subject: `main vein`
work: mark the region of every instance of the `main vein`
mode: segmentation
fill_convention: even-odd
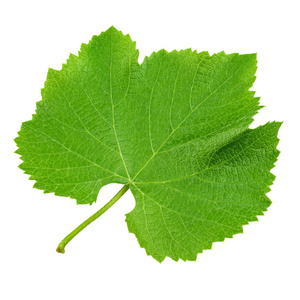
[[[122,161],[127,175],[129,180],[130,180],[130,176],[124,160],[120,146],[116,131],[115,125],[114,106],[113,98],[112,81],[112,42],[112,33],[110,36],[110,67],[109,65],[110,73],[110,95],[112,110],[112,118],[113,122],[112,127],[113,127],[114,133],[119,151],[120,156]]]
[[[145,164],[138,172],[133,178],[132,181],[139,175],[154,158],[159,152],[160,149],[164,146],[171,136],[175,133],[177,129],[181,127],[181,126],[197,109],[214,94],[225,84],[245,65],[243,65],[240,67],[230,76],[219,86],[213,91],[202,101],[192,110],[190,112],[178,125],[176,128],[171,131],[171,132],[161,145],[153,154]]]

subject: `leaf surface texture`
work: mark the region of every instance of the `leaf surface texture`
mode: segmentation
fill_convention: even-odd
[[[50,69],[42,93],[42,101],[38,102],[36,112],[32,120],[24,122],[16,140],[23,163],[19,166],[36,181],[35,187],[60,196],[75,198],[79,204],[90,204],[96,201],[100,188],[109,183],[129,184],[136,202],[135,208],[125,217],[130,232],[134,233],[146,252],[160,262],[167,256],[175,260],[195,260],[198,253],[210,248],[213,243],[242,232],[242,226],[262,215],[271,202],[266,195],[274,179],[270,171],[273,167],[279,153],[276,147],[278,143],[277,133],[281,123],[274,122],[252,129],[248,128],[260,107],[258,99],[250,89],[254,82],[257,62],[255,53],[244,55],[219,53],[211,56],[206,52],[198,53],[189,49],[169,52],[161,50],[145,58],[142,64],[138,64],[138,51],[130,37],[112,27],[82,46],[78,56],[71,55],[60,71]]]

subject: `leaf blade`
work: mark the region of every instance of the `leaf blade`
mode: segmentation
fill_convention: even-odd
[[[189,49],[169,52],[161,50],[145,58],[142,64],[138,64],[138,50],[130,37],[112,27],[82,46],[78,56],[71,55],[61,71],[49,69],[42,95],[43,100],[37,103],[37,110],[31,121],[24,122],[16,142],[23,162],[20,167],[36,181],[34,187],[62,196],[74,198],[80,204],[94,203],[101,187],[109,183],[129,184],[136,201],[136,207],[125,216],[129,231],[135,234],[141,247],[145,248],[146,252],[160,262],[168,256],[175,260],[196,260],[197,254],[206,249],[210,249],[213,242],[223,240],[243,231],[242,226],[256,220],[258,215],[262,215],[271,203],[266,194],[275,177],[270,172],[279,154],[277,134],[281,123],[274,122],[252,129],[248,129],[260,107],[255,93],[249,90],[254,82],[257,62],[255,53],[246,55],[218,53],[211,56],[206,52],[193,52]]]
[[[270,171],[280,153],[276,148],[278,142],[277,135],[281,123],[274,122],[243,133],[238,139],[215,154],[215,163],[200,172],[201,178],[195,174],[187,178],[174,180],[169,182],[143,183],[135,183],[132,191],[136,199],[136,207],[125,217],[130,232],[134,232],[141,246],[146,248],[148,253],[161,262],[166,256],[170,257],[176,261],[180,258],[184,260],[195,260],[197,255],[206,249],[210,249],[213,242],[221,241],[243,231],[242,226],[257,220],[257,215],[262,215],[267,209],[271,202],[265,194],[269,191],[269,187],[275,178]],[[145,217],[153,221],[147,227],[148,232],[152,232],[151,240],[146,240],[145,236],[140,235],[141,228],[146,226],[142,221]],[[236,155],[218,164],[221,155],[229,155],[235,147],[241,147],[240,152],[233,151]],[[247,182],[239,169],[249,167],[253,168],[252,172],[256,177],[248,170],[243,174],[248,174],[252,182]],[[262,154],[254,156],[247,153],[254,144]],[[163,224],[166,217],[162,217],[162,209],[169,219],[167,223],[170,228]],[[141,197],[148,200],[141,209]],[[259,141],[267,136],[271,138],[265,143]],[[231,187],[227,182],[223,183],[224,178],[231,179]],[[245,159],[251,157],[252,161],[245,165]],[[155,252],[151,243],[155,243],[155,248],[159,249],[159,253]],[[165,227],[162,237],[160,232],[159,227]],[[215,184],[223,185],[221,189]],[[228,185],[224,190],[224,184]]]

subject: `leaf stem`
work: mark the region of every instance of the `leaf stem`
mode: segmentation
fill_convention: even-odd
[[[129,188],[129,184],[125,184],[119,191],[112,199],[99,210],[82,223],[61,241],[56,250],[59,253],[65,253],[65,246],[79,233],[86,227],[104,213],[114,204],[124,195]]]

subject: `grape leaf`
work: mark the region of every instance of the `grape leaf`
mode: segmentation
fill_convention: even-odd
[[[100,188],[109,183],[120,183],[129,187],[136,201],[136,207],[125,216],[129,231],[135,234],[141,247],[145,248],[146,252],[160,262],[167,256],[175,260],[196,260],[197,254],[211,247],[213,243],[242,232],[242,226],[262,215],[271,203],[266,194],[275,177],[270,172],[280,152],[276,149],[278,142],[277,133],[281,123],[271,122],[253,129],[248,128],[260,107],[259,100],[250,89],[254,82],[257,62],[255,53],[246,55],[218,53],[211,56],[206,52],[198,53],[190,49],[170,52],[161,50],[145,58],[142,64],[138,63],[138,51],[130,37],[112,27],[82,46],[78,56],[71,55],[60,71],[49,69],[42,96],[32,120],[23,123],[16,141],[23,163],[19,166],[36,181],[34,187],[59,196],[75,198],[79,204],[90,204],[96,201]]]

